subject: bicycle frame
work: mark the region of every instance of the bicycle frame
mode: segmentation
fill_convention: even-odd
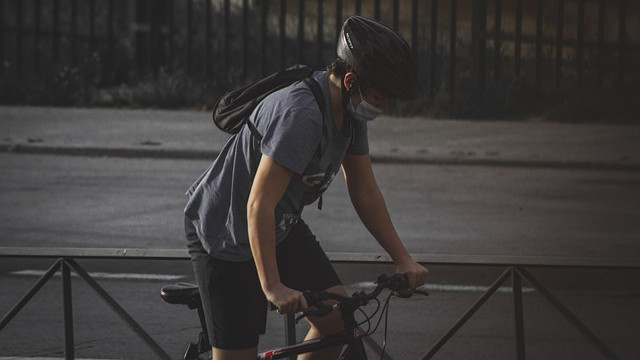
[[[392,290],[398,297],[409,297],[415,292],[406,289],[407,279],[405,275],[396,274],[390,277],[383,275],[378,277],[376,289],[369,293],[362,292],[355,293],[350,297],[324,292],[304,292],[308,305],[318,305],[317,310],[308,311],[297,319],[310,315],[323,316],[334,310],[341,311],[346,331],[338,334],[329,335],[319,338],[262,352],[258,354],[257,360],[283,359],[302,354],[333,347],[347,345],[340,358],[344,360],[367,360],[361,337],[370,335],[369,330],[363,332],[359,327],[354,317],[355,311],[377,297],[383,289]],[[190,284],[178,284],[174,286],[167,286],[162,289],[161,294],[162,299],[170,303],[188,305],[191,309],[196,308],[202,313],[202,307],[197,286]],[[206,335],[206,325],[204,321],[204,316],[200,315],[200,320],[203,331],[199,337],[198,343],[190,345],[184,358],[185,360],[198,359],[200,354],[206,351],[205,347],[209,347]],[[340,304],[336,308],[323,303],[324,300],[336,300]],[[415,290],[415,291],[426,295],[426,293]],[[391,296],[387,297],[387,305]],[[385,305],[381,311],[385,311]],[[371,320],[370,316],[366,321]],[[378,312],[379,307],[374,313]]]
[[[353,335],[346,333],[341,333],[343,334],[334,335],[307,341],[292,345],[276,349],[266,351],[259,354],[257,360],[284,359],[296,355],[307,353],[335,346],[348,345],[354,343],[361,338],[357,335]]]

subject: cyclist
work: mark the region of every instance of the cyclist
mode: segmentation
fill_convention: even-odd
[[[385,24],[354,15],[344,22],[337,46],[338,58],[325,71],[315,72],[312,76],[321,86],[327,110],[323,116],[311,91],[304,82],[298,82],[265,98],[248,118],[264,137],[259,141],[246,126],[228,141],[218,157],[189,190],[185,216],[185,227],[190,255],[206,314],[206,321],[214,359],[256,359],[259,334],[265,333],[267,301],[275,305],[280,313],[303,312],[307,306],[300,290],[326,290],[346,295],[346,291],[326,255],[301,217],[303,207],[319,199],[341,167],[352,203],[362,222],[393,260],[398,272],[408,274],[411,288],[425,284],[428,270],[412,260],[394,228],[382,195],[375,180],[368,153],[367,122],[385,111],[393,98],[414,96],[417,91],[414,60],[408,44]],[[337,312],[324,317],[309,319],[311,327],[307,339],[337,332],[344,326]],[[308,354],[309,358],[337,358],[341,349],[329,349],[321,353]]]

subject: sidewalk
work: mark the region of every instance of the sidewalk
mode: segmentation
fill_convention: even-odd
[[[640,126],[587,124],[565,124],[541,122],[473,121],[382,117],[372,122],[369,127],[370,151],[374,161],[428,164],[465,164],[495,166],[525,166],[635,170],[640,170]],[[218,130],[212,122],[209,112],[185,111],[59,108],[41,107],[6,107],[0,107],[0,150],[4,152],[104,156],[212,159],[226,142],[228,135]]]

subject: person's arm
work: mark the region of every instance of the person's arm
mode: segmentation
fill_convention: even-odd
[[[262,288],[267,299],[277,307],[280,313],[293,313],[306,310],[306,302],[301,292],[288,288],[281,283],[276,260],[275,219],[275,208],[285,192],[292,176],[292,172],[269,157],[263,154],[256,173],[247,204],[247,210],[248,230],[251,249]]]
[[[414,261],[404,246],[395,229],[389,215],[387,207],[382,194],[377,184],[371,165],[369,154],[361,155],[347,154],[343,162],[343,170],[350,198],[353,205],[362,222],[369,231],[393,260],[397,267],[397,273],[406,273],[409,277],[411,289],[425,284],[428,270]]]

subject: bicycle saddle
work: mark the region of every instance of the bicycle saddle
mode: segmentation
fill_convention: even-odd
[[[161,298],[166,302],[172,304],[177,304],[190,305],[200,300],[200,296],[197,285],[189,283],[178,283],[174,285],[169,285],[162,287],[161,292]]]

